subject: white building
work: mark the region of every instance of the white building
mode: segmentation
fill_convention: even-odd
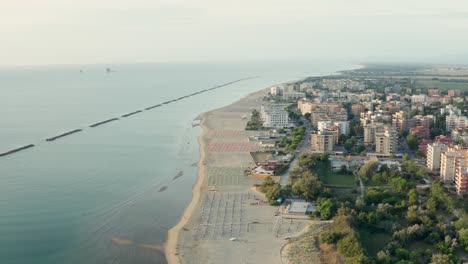
[[[347,135],[349,134],[349,121],[318,121],[317,123],[317,127],[318,131],[322,132],[326,130],[328,128],[332,126],[339,126],[339,128],[340,134]]]
[[[447,150],[447,146],[444,144],[439,142],[435,142],[427,145],[427,150],[426,154],[427,158],[426,163],[428,168],[433,171],[440,170],[441,164],[441,154]]]
[[[271,95],[276,96],[282,95],[284,88],[280,86],[272,86],[270,89],[270,91]]]
[[[426,104],[428,102],[428,98],[427,95],[423,94],[418,94],[420,95],[412,95],[411,100],[412,103],[417,103]]]
[[[298,105],[297,107],[299,111],[300,111],[302,115],[304,115],[308,113],[310,114],[311,113],[314,106],[313,102],[307,99],[303,98],[298,100]]]
[[[290,91],[284,91],[283,94],[283,100],[295,100],[306,97],[304,92]]]
[[[397,152],[398,135],[396,130],[390,127],[385,127],[385,132],[379,132],[375,134],[376,152],[378,153],[389,154],[393,154]]]
[[[453,129],[464,128],[468,126],[468,118],[465,116],[454,115],[450,115],[446,117],[446,131],[450,131]]]
[[[451,105],[448,105],[444,107],[446,108],[441,108],[440,111],[441,114],[456,115],[461,115],[461,110],[459,109],[455,106]]]
[[[268,105],[262,105],[261,107],[260,116],[263,122],[263,126],[265,127],[274,128],[280,128],[291,127],[292,125],[289,120],[289,116],[287,111],[284,109],[289,105],[285,104],[270,104]]]
[[[457,166],[457,160],[460,160],[464,158],[465,151],[456,150],[449,148],[447,151],[442,153],[441,158],[440,179],[441,181],[446,182],[453,182],[455,179],[455,170]]]

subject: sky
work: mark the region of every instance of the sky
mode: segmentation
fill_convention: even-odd
[[[319,59],[368,60],[399,60],[430,61],[452,63],[468,63],[468,1],[463,0],[257,0],[51,0],[0,0],[0,65],[85,64],[155,62],[211,62]]]

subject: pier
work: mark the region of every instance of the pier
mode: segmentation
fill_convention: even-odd
[[[145,110],[149,110],[162,106],[162,104],[159,104],[145,108]]]
[[[75,133],[80,132],[83,130],[81,129],[77,129],[61,134],[58,135],[50,138],[47,138],[46,141],[53,141],[59,138],[65,137]]]
[[[30,144],[28,145],[14,149],[6,152],[0,153],[0,157],[9,155],[17,152],[31,148],[35,146],[34,144]]]

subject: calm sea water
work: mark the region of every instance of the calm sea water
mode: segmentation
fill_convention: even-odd
[[[164,254],[159,250],[167,236],[167,228],[177,223],[191,197],[191,188],[196,178],[196,167],[191,164],[198,161],[198,147],[196,139],[201,133],[200,127],[192,128],[191,122],[199,113],[226,105],[252,92],[274,84],[320,74],[324,74],[353,67],[345,64],[283,63],[262,64],[171,64],[64,66],[0,69],[0,153],[29,143],[36,144],[35,148],[0,158],[0,263],[165,263]],[[238,79],[256,75],[262,78],[248,80],[195,96],[98,127],[89,129],[90,124],[144,108],[171,99]],[[76,128],[83,128],[83,132],[48,143],[44,139]],[[115,71],[109,74],[104,71],[107,66]],[[169,187],[163,192],[158,192],[163,185]],[[173,179],[182,170],[183,176]]]

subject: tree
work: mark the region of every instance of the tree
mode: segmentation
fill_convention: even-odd
[[[409,188],[410,187],[407,180],[401,177],[396,177],[398,178],[394,178],[390,179],[389,183],[397,192],[402,193],[406,192]]]
[[[377,253],[377,257],[378,263],[386,264],[390,263],[390,259],[391,260],[389,255],[388,252],[382,251],[382,250]]]
[[[433,254],[431,258],[431,264],[447,264],[451,263],[450,259],[448,255],[436,253],[437,254]]]
[[[403,161],[409,161],[410,159],[409,155],[406,153],[402,155],[404,156],[402,157]]]
[[[346,263],[364,263],[362,262],[357,262],[358,260],[361,261],[366,258],[365,257],[364,252],[362,247],[359,241],[354,234],[349,234],[342,239],[338,241],[337,246],[338,253],[346,258]]]
[[[326,220],[331,219],[331,218],[333,215],[336,208],[336,204],[334,199],[332,198],[327,198],[319,197],[317,200],[317,212],[320,213],[321,219]]]
[[[426,205],[426,208],[430,211],[435,211],[437,208],[437,199],[433,197],[432,197],[428,199],[425,205]]]
[[[411,189],[408,193],[408,203],[411,205],[416,205],[418,202],[418,195],[415,189]]]
[[[419,214],[418,207],[416,206],[410,206],[408,209],[406,216],[406,218],[409,222],[413,222],[418,218]]]
[[[375,160],[369,160],[360,168],[359,172],[361,176],[364,180],[370,179],[372,176],[372,175],[378,167],[378,162]]]
[[[406,139],[408,143],[408,145],[413,151],[417,149],[418,147],[418,139],[415,135],[411,134],[409,134],[406,138]]]
[[[281,188],[279,184],[276,184],[269,188],[269,189],[265,194],[266,198],[270,201],[278,199],[280,195]]]
[[[347,166],[344,164],[340,166],[340,168],[339,173],[342,174],[347,174],[348,170],[347,171]]]
[[[460,244],[465,251],[468,252],[468,229],[464,228],[458,231],[458,236],[460,243]]]
[[[330,230],[329,230],[322,232],[320,235],[320,242],[323,244],[332,244],[336,243],[336,242],[340,237],[340,235]]]
[[[299,179],[292,185],[292,189],[293,193],[300,195],[306,198],[307,199],[312,199],[312,200],[316,199],[318,195],[322,192],[322,187],[323,189],[322,183],[316,176],[313,176],[309,177],[303,177]]]

